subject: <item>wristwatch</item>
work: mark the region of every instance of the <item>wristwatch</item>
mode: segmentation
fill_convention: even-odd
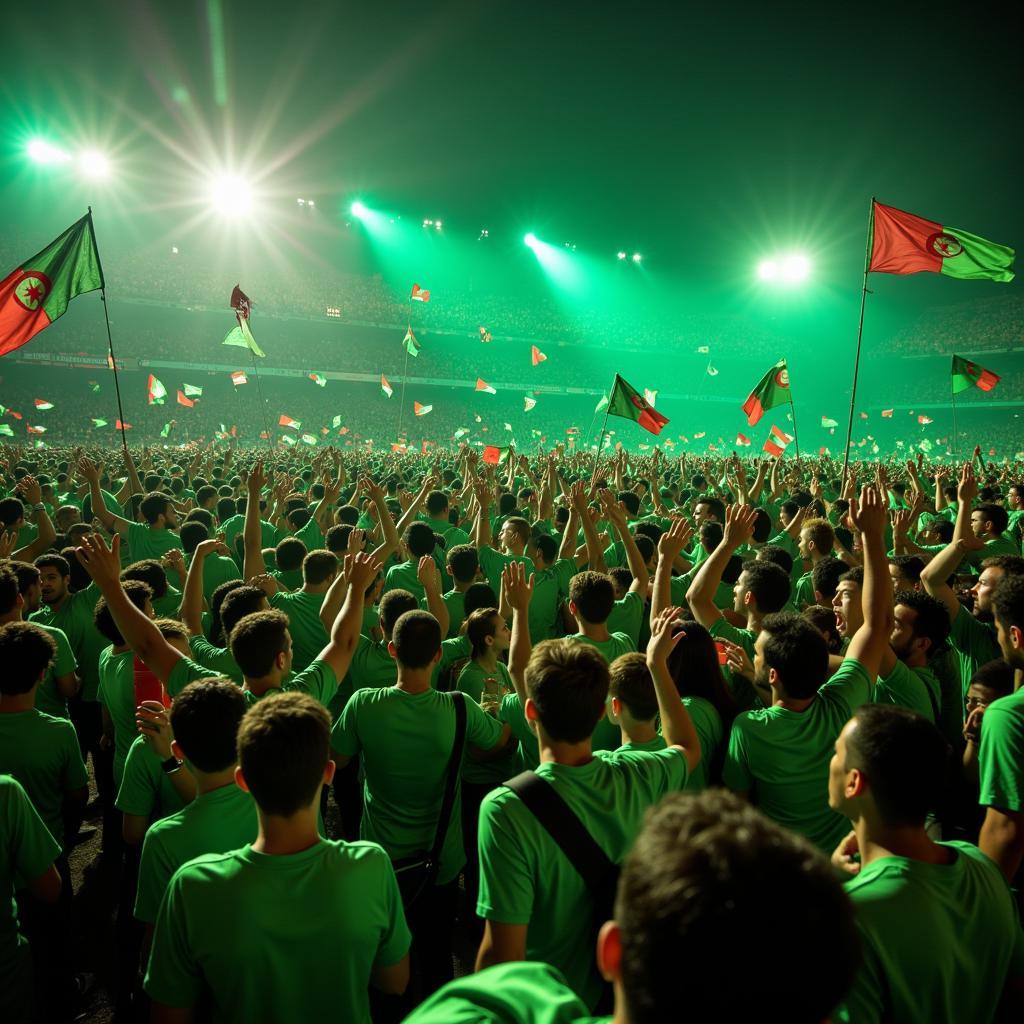
[[[172,755],[165,760],[161,762],[161,769],[166,774],[172,774],[181,768],[181,762],[174,756]]]
[[[39,512],[44,511],[45,507],[43,503],[39,502],[32,506],[33,511]]]

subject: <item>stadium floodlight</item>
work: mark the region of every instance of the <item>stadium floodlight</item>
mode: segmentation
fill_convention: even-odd
[[[36,138],[30,141],[27,146],[27,154],[33,162],[42,164],[65,163],[71,158],[68,153],[56,146],[44,140]]]
[[[83,175],[92,179],[101,179],[109,176],[110,168],[109,162],[103,154],[93,149],[82,151],[78,158],[78,166]]]
[[[772,281],[778,278],[779,274],[779,268],[777,262],[773,259],[765,259],[760,262],[757,269],[758,277],[763,281]]]
[[[359,219],[361,219],[365,217],[368,211],[366,206],[362,202],[357,200],[351,204],[350,211],[353,216]]]
[[[538,244],[538,240],[536,236],[533,232],[529,232],[523,237],[524,244],[531,248],[535,248]]]
[[[790,253],[764,259],[758,264],[757,273],[760,280],[770,283],[775,283],[785,286],[800,284],[808,278],[810,273],[810,261],[807,256],[799,253]]]
[[[622,261],[626,260],[627,256],[627,252],[619,250],[616,255],[618,260]]]
[[[225,174],[215,178],[210,187],[210,199],[216,209],[226,216],[242,216],[251,210],[253,198],[251,189],[248,183],[237,175],[231,174]]]
[[[642,260],[642,254],[634,252],[631,257],[633,262],[639,264]]]

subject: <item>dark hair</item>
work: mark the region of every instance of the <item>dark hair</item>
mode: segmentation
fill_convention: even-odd
[[[922,592],[906,590],[895,594],[894,605],[901,605],[915,612],[913,627],[914,638],[924,638],[930,641],[926,656],[929,662],[945,649],[951,626],[948,612],[942,603],[930,595]]]
[[[696,1020],[754,1020],[778,1008],[789,1024],[817,1024],[826,1019],[850,988],[860,963],[860,943],[851,903],[826,858],[803,838],[772,822],[739,797],[719,788],[700,793],[670,793],[648,812],[644,825],[623,866],[614,913],[621,930],[621,981],[630,1024],[659,1024],[675,1017],[679,1007],[679,966],[685,963],[687,1017]],[[768,945],[800,950],[801,970],[768,972],[755,986],[736,984],[734,963],[721,950],[738,950],[741,957],[758,957]]]
[[[330,755],[331,718],[325,708],[306,694],[284,693],[259,702],[246,713],[238,730],[237,743],[238,761],[248,789],[259,808],[266,814],[287,817],[310,805],[320,792],[326,765]]]
[[[864,568],[859,565],[849,568],[846,572],[842,574],[837,582],[837,587],[839,582],[853,582],[859,587],[863,588],[864,576]]]
[[[488,637],[492,638],[496,635],[497,629],[495,619],[499,617],[498,609],[492,607],[476,609],[466,618],[466,635],[470,642],[472,649],[471,657],[475,658],[485,653],[487,649],[486,641]]]
[[[709,555],[718,547],[724,536],[724,529],[721,523],[715,522],[709,520],[701,523],[698,533],[698,537],[701,545]]]
[[[211,485],[207,484],[196,489],[195,498],[196,505],[201,507],[208,501],[217,497],[217,489]]]
[[[609,672],[609,696],[620,700],[634,719],[643,722],[653,721],[658,715],[658,702],[653,680],[644,655],[637,652],[629,652],[618,657],[612,662]]]
[[[752,538],[755,543],[761,544],[767,540],[772,534],[773,523],[770,515],[764,508],[758,507],[754,509],[755,515]]]
[[[179,536],[186,554],[192,554],[202,541],[209,539],[209,528],[197,519],[191,519],[183,522],[179,531]]]
[[[540,554],[546,564],[551,564],[556,560],[558,553],[559,547],[554,538],[549,535],[543,533],[534,535],[531,542]]]
[[[707,701],[713,705],[727,729],[736,714],[736,708],[731,697],[722,672],[714,639],[705,627],[693,620],[682,620],[679,625],[682,634],[669,656],[668,667],[680,697],[697,697]]]
[[[415,609],[403,613],[398,619],[392,632],[391,639],[395,647],[395,659],[399,666],[414,670],[428,667],[439,653],[442,639],[440,625],[434,616],[426,611]]]
[[[588,623],[596,625],[605,623],[613,610],[615,599],[612,581],[606,574],[589,570],[573,575],[569,587],[569,598],[582,618]]]
[[[814,591],[821,594],[824,599],[829,602],[835,595],[838,581],[847,571],[847,565],[839,559],[832,556],[825,556],[812,568],[812,578]]]
[[[326,548],[337,555],[346,553],[349,538],[354,527],[348,524],[331,526],[324,536]]]
[[[360,511],[356,506],[349,504],[345,504],[338,508],[334,514],[339,525],[348,525],[353,527],[357,525],[360,517]]]
[[[721,499],[711,496],[700,496],[696,501],[694,508],[702,504],[707,505],[713,514],[720,523],[724,523],[725,517],[725,507],[724,503]]]
[[[306,555],[302,564],[303,579],[306,584],[317,585],[327,582],[338,570],[338,559],[334,553],[325,549],[315,549]]]
[[[823,636],[811,623],[796,614],[781,612],[766,616],[761,623],[761,629],[766,638],[763,644],[764,662],[767,668],[775,669],[781,679],[781,687],[787,696],[796,699],[812,698],[826,679],[828,668],[828,650]]]
[[[288,616],[279,610],[271,609],[254,612],[240,619],[230,634],[229,646],[231,654],[245,677],[257,679],[268,675],[273,669],[277,656],[287,650],[286,634],[288,627]]]
[[[174,699],[170,713],[170,722],[174,737],[190,763],[201,771],[208,773],[223,771],[235,764],[237,733],[247,709],[246,701],[241,689],[230,680],[213,678],[195,681],[186,685]]]
[[[413,522],[406,529],[403,539],[412,557],[416,559],[432,553],[436,545],[434,530],[426,523],[420,522]]]
[[[746,578],[746,589],[754,597],[759,612],[764,613],[779,612],[789,600],[791,589],[790,577],[779,567],[771,562],[748,559],[742,563],[742,571]]]
[[[18,497],[7,497],[0,500],[0,524],[5,529],[12,527],[15,523],[24,518],[25,506]]]
[[[778,565],[787,575],[791,574],[793,567],[793,556],[780,545],[772,544],[766,544],[759,549],[756,556],[756,560]]]
[[[465,583],[473,579],[479,568],[479,556],[476,548],[469,544],[460,544],[452,547],[446,554],[446,561],[452,577],[459,582]]]
[[[386,636],[390,637],[399,618],[404,614],[419,607],[417,599],[408,591],[401,589],[393,589],[384,594],[379,603],[378,612],[382,630]]]
[[[982,522],[990,522],[993,533],[998,536],[1004,532],[1008,525],[1008,513],[1004,507],[993,503],[983,503],[976,506],[972,511],[980,513],[983,518]]]
[[[50,552],[38,556],[33,563],[37,569],[48,568],[55,568],[61,577],[66,578],[70,576],[71,572],[71,567],[67,559],[60,554]]]
[[[129,580],[142,581],[150,586],[154,599],[159,599],[166,595],[168,588],[168,580],[164,569],[160,562],[154,559],[147,559],[132,563],[121,571],[120,577],[122,581]]]
[[[609,668],[603,656],[590,644],[564,639],[543,641],[534,648],[525,671],[526,690],[537,709],[538,718],[547,735],[556,741],[578,743],[590,737],[604,712],[609,683]]]
[[[17,579],[18,591],[24,596],[30,587],[40,583],[40,573],[37,567],[33,564],[17,560],[9,560],[6,564],[14,573]],[[10,611],[13,604],[5,610]]]
[[[94,624],[98,632],[112,644],[116,646],[125,645],[125,640],[115,623],[105,599],[101,596],[97,601],[94,611]],[[128,580],[121,583],[122,588],[133,605],[141,611],[145,610],[146,601],[152,599],[152,591],[148,584],[135,580]]]
[[[449,505],[449,500],[447,496],[444,492],[437,490],[430,491],[426,498],[426,509],[429,515],[434,518],[438,518],[447,513]]]
[[[629,516],[634,519],[639,515],[641,504],[639,496],[631,491],[623,490],[616,493],[616,499],[623,507]]]
[[[846,734],[845,770],[857,768],[866,776],[875,804],[882,819],[888,826],[922,827],[929,812],[938,807],[944,789],[950,748],[938,729],[923,717],[903,707],[885,704],[864,704],[853,713],[856,728]]]
[[[980,568],[983,570],[987,568],[997,568],[1009,575],[1024,575],[1024,557],[1013,555],[997,555],[983,559],[980,564]]]
[[[229,636],[239,621],[247,615],[266,609],[262,607],[266,599],[264,591],[259,587],[249,584],[241,583],[241,585],[232,588],[224,594],[220,606],[220,614],[221,634]]]
[[[153,491],[145,495],[140,504],[140,510],[147,523],[151,525],[156,523],[157,519],[162,515],[166,515],[171,499],[166,493],[159,491]]]
[[[307,553],[306,545],[297,537],[286,537],[279,542],[275,549],[275,560],[278,570],[282,572],[293,571],[301,568]]]
[[[494,590],[488,583],[482,581],[471,584],[463,594],[463,602],[464,616],[468,617],[474,611],[480,608],[491,607],[496,607],[499,602]]]
[[[920,580],[921,574],[924,568],[924,562],[919,556],[913,555],[897,555],[889,558],[889,564],[896,567],[903,576],[912,582],[916,583]]]
[[[56,656],[57,646],[52,637],[37,624],[21,621],[16,621],[0,626],[0,657],[5,667],[0,676],[0,694],[10,696],[26,694],[40,681]]]
[[[19,578],[9,562],[0,563],[0,614],[6,614],[14,609],[21,592],[19,585]],[[35,576],[38,580],[38,572]]]
[[[814,626],[824,637],[830,654],[838,654],[842,647],[842,639],[838,633],[835,615],[831,608],[818,605],[813,605],[801,611],[800,615]]]
[[[161,617],[153,620],[154,625],[158,628],[165,640],[182,639],[187,643],[190,635],[188,630],[180,620],[167,617]]]
[[[222,582],[216,587],[210,599],[210,624],[209,641],[216,646],[226,646],[227,636],[221,620],[220,611],[227,594],[239,587],[246,585],[242,579],[236,578]]]
[[[998,580],[993,592],[992,603],[995,619],[1007,630],[1014,625],[1024,631],[1024,577],[1014,573],[1008,573]]]
[[[722,575],[722,582],[728,585],[732,585],[737,582],[744,568],[745,562],[744,558],[737,554],[731,555],[723,568]]]
[[[978,667],[971,677],[968,685],[978,685],[993,690],[1000,696],[1006,696],[1013,692],[1015,677],[1015,668],[1001,658],[997,658]]]
[[[217,519],[222,523],[231,518],[236,514],[236,505],[234,500],[230,497],[222,497],[217,501],[216,508]]]

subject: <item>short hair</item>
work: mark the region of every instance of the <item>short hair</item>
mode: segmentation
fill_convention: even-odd
[[[474,578],[479,568],[479,556],[476,548],[469,544],[460,544],[454,546],[446,552],[447,565],[451,572],[453,579],[463,583],[468,582]]]
[[[171,502],[170,498],[166,493],[159,491],[150,491],[142,500],[140,504],[140,511],[148,524],[153,525],[161,515],[165,515]]]
[[[929,594],[917,591],[906,590],[896,593],[893,605],[901,605],[915,612],[913,627],[914,638],[924,638],[930,641],[927,657],[928,661],[945,649],[951,626],[949,615],[944,605]]]
[[[509,526],[513,529],[517,536],[524,544],[529,541],[531,532],[530,524],[525,518],[518,516],[509,516],[505,521],[504,525]]]
[[[55,568],[61,577],[66,578],[71,575],[71,566],[67,559],[60,554],[49,552],[37,557],[33,563],[37,569],[48,568]]]
[[[132,580],[144,582],[150,586],[154,599],[159,599],[166,595],[168,588],[168,581],[166,573],[160,562],[154,559],[145,559],[133,563],[123,569],[120,575],[121,580]]]
[[[0,523],[5,529],[11,527],[20,520],[24,518],[25,506],[19,498],[11,496],[6,498],[0,499]]]
[[[241,583],[239,586],[232,588],[225,593],[220,604],[220,618],[222,634],[229,636],[239,621],[247,615],[258,611],[265,610],[262,606],[266,600],[266,594],[261,588],[250,584]]]
[[[17,579],[18,591],[24,596],[31,587],[40,583],[40,574],[38,568],[33,564],[17,560],[9,560],[6,564],[14,573]],[[10,611],[13,604],[5,610]]]
[[[609,696],[620,700],[635,720],[645,722],[653,721],[658,713],[658,702],[651,673],[647,665],[645,655],[638,652],[629,652],[618,657],[612,662],[609,672]]]
[[[414,670],[428,667],[433,661],[440,650],[442,638],[439,621],[430,613],[419,609],[404,612],[398,619],[392,632],[391,639],[395,647],[395,660],[400,666]]]
[[[829,652],[833,654],[841,652],[841,638],[838,633],[835,615],[832,609],[817,605],[813,605],[800,612],[801,616],[813,625],[822,635],[826,640]]]
[[[158,629],[165,640],[182,639],[187,642],[190,636],[189,630],[180,620],[167,617],[161,617],[153,620],[153,623]]]
[[[602,654],[590,644],[568,639],[543,641],[534,648],[524,673],[527,692],[536,707],[538,718],[545,731],[553,740],[571,743],[581,742],[591,736],[604,711],[609,687],[609,668]]]
[[[499,498],[498,509],[499,515],[503,515],[508,516],[515,512],[517,507],[517,500],[515,495],[507,491],[500,494]]]
[[[554,538],[546,534],[537,534],[532,539],[532,544],[540,553],[545,563],[549,564],[554,562],[557,558],[559,547]]]
[[[230,497],[221,497],[217,502],[216,509],[217,517],[219,521],[223,522],[233,517],[236,513],[236,505],[234,500]]]
[[[614,567],[609,570],[607,574],[612,581],[613,585],[624,590],[628,590],[632,583],[634,578],[630,570],[626,567]]]
[[[793,567],[793,556],[780,545],[772,544],[765,544],[757,551],[756,560],[775,564],[785,571],[787,575],[791,574]]]
[[[37,624],[21,621],[14,621],[0,626],[0,658],[6,666],[0,676],[0,695],[13,696],[27,693],[39,682],[52,663],[57,653],[57,644],[48,632]]]
[[[771,536],[773,528],[773,523],[771,515],[763,508],[757,506],[754,510],[755,518],[752,534],[752,538],[754,542],[759,544],[763,543]]]
[[[195,551],[199,544],[205,540],[209,539],[209,529],[204,523],[195,519],[183,522],[179,531],[179,537],[185,552],[190,555]]]
[[[632,491],[623,490],[616,493],[616,500],[621,503],[627,513],[630,517],[635,518],[639,515],[641,504],[639,496]]]
[[[419,558],[432,553],[436,545],[436,536],[429,524],[421,522],[413,522],[406,529],[403,539],[413,558]]]
[[[116,646],[125,645],[125,640],[115,622],[105,599],[101,596],[97,601],[94,611],[94,624],[98,632],[112,644]],[[133,605],[141,611],[145,610],[146,603],[152,599],[152,591],[148,584],[135,580],[128,580],[121,583],[122,588]]]
[[[288,817],[311,804],[320,792],[325,768],[330,756],[331,719],[325,708],[309,696],[298,693],[281,693],[257,703],[243,716],[237,737],[237,758],[247,787],[260,810],[265,814]]]
[[[687,964],[686,1003],[692,1019],[746,1020],[764,1016],[765,1009],[784,1008],[784,1017],[792,1024],[815,1024],[827,1018],[850,988],[860,963],[860,943],[852,905],[826,858],[801,837],[776,824],[734,794],[719,788],[699,793],[671,793],[649,811],[643,827],[623,865],[614,913],[621,930],[621,980],[628,1015],[632,1024],[658,1024],[675,1015],[679,1001],[679,964]],[[738,941],[742,957],[757,957],[768,944],[800,951],[800,971],[772,971],[753,986],[736,984],[734,963],[720,952],[727,948],[735,952]]]
[[[838,578],[837,584],[843,582],[853,582],[859,587],[863,588],[864,578],[864,571],[863,566],[858,565],[850,568]]]
[[[930,523],[928,528],[935,531],[942,543],[946,544],[950,543],[955,532],[955,523],[949,520],[943,518],[934,520]]]
[[[0,614],[5,614],[13,610],[21,593],[18,576],[10,563],[0,563]],[[38,572],[36,575],[38,580]]]
[[[1006,629],[1015,626],[1020,629],[1024,630],[1024,577],[1017,574],[1006,574],[997,583],[992,596],[992,603],[995,619]]]
[[[978,667],[970,678],[969,685],[978,685],[994,691],[1000,696],[1006,696],[1013,692],[1015,677],[1015,668],[1002,658],[997,658]]]
[[[809,621],[794,613],[779,612],[767,615],[761,622],[761,631],[764,636],[763,650],[765,666],[777,672],[786,695],[795,699],[806,699],[814,696],[826,679],[828,668],[828,651],[824,637]]]
[[[497,627],[495,620],[499,615],[498,608],[477,608],[466,618],[466,635],[470,642],[472,649],[472,656],[476,657],[484,653],[487,649],[486,638],[496,636]]]
[[[202,506],[208,501],[217,497],[217,489],[211,485],[207,484],[198,488],[195,493],[195,501],[198,506]]]
[[[486,607],[495,607],[499,604],[498,597],[492,587],[487,583],[481,581],[470,585],[463,595],[463,614],[467,617],[475,610]]]
[[[720,523],[724,523],[725,517],[725,504],[721,499],[711,496],[701,496],[696,500],[694,508],[702,504],[708,506],[712,514],[717,518]]]
[[[312,585],[318,585],[326,582],[338,572],[338,559],[334,552],[324,549],[315,549],[307,554],[302,563],[303,582]]]
[[[605,623],[613,610],[615,600],[613,584],[608,574],[587,570],[573,575],[569,587],[569,598],[585,621],[595,625]]]
[[[839,559],[832,556],[825,556],[815,565],[812,571],[812,578],[814,591],[821,594],[825,599],[830,601],[835,594],[839,579],[847,572],[847,565]]]
[[[301,568],[304,559],[307,553],[306,545],[297,537],[286,537],[279,542],[275,549],[275,559],[278,570],[282,572],[293,571]]]
[[[950,748],[943,736],[931,722],[907,708],[885,704],[866,704],[858,708],[852,715],[857,727],[846,734],[845,770],[857,768],[866,776],[879,815],[888,826],[922,827],[929,812],[937,808],[945,787]]]
[[[270,674],[278,655],[285,652],[287,647],[288,616],[284,613],[275,609],[254,612],[240,619],[230,634],[229,645],[231,654],[245,677],[258,679]]]
[[[791,578],[778,566],[770,562],[748,559],[742,563],[742,571],[746,578],[746,588],[754,597],[759,612],[764,613],[777,612],[783,608],[790,598],[791,588]]]
[[[698,533],[698,538],[701,545],[709,555],[720,544],[724,536],[724,529],[721,523],[710,521],[705,521],[700,526]]]
[[[335,511],[335,516],[339,525],[357,526],[360,516],[360,511],[356,506],[349,504],[344,504]]]
[[[648,536],[638,533],[635,538],[635,543],[643,561],[645,564],[649,562],[657,549],[656,543]]]
[[[1024,575],[1024,557],[1013,555],[997,555],[988,557],[982,560],[980,564],[980,569],[983,570],[987,568],[998,568],[1008,575]]]
[[[737,554],[731,555],[723,568],[722,575],[722,582],[729,585],[735,584],[742,573],[745,563],[744,558]]]
[[[920,580],[921,574],[924,568],[924,562],[919,556],[913,555],[897,555],[889,558],[889,564],[896,567],[903,576],[912,582],[916,583]]]
[[[217,646],[222,646],[226,644],[226,632],[223,627],[220,614],[221,608],[228,593],[237,588],[246,585],[242,579],[236,578],[220,583],[214,590],[209,603],[211,617],[209,635],[210,642]]]
[[[378,612],[382,630],[387,636],[391,635],[398,620],[405,613],[418,608],[419,604],[415,596],[405,589],[393,589],[384,594],[379,603]]]
[[[173,734],[189,762],[201,771],[208,773],[224,771],[236,763],[236,745],[239,726],[247,710],[247,704],[241,688],[229,680],[220,678],[207,678],[188,683],[175,697],[170,712],[170,722]]]
[[[326,549],[336,554],[343,554],[346,552],[349,538],[354,527],[348,524],[341,525],[339,524],[330,527],[324,536]]]
[[[995,535],[1001,535],[1006,529],[1008,525],[1008,512],[1004,507],[991,502],[985,502],[977,506],[971,511],[981,513],[984,522],[989,522]]]
[[[449,507],[449,501],[448,496],[443,492],[438,490],[434,490],[429,492],[426,498],[426,509],[430,517],[437,518],[446,513]]]
[[[835,535],[832,525],[824,518],[812,518],[804,521],[801,527],[801,533],[806,533],[808,541],[812,542],[819,553],[828,554],[832,551],[835,541]]]

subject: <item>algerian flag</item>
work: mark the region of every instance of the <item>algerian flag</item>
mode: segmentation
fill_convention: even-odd
[[[221,343],[226,346],[245,347],[256,357],[265,358],[265,354],[255,341],[248,324],[248,320],[236,314],[237,326],[230,331]]]
[[[393,389],[383,374],[381,376],[381,388],[384,394],[390,399],[393,394]]]
[[[648,404],[653,407],[656,405],[656,402],[658,391],[644,388],[644,397]]]
[[[426,415],[432,411],[432,405],[423,405],[418,402],[414,402],[414,412],[416,416],[422,416]]]
[[[37,410],[49,410],[53,408],[53,404],[46,400],[36,398],[38,399],[34,399],[34,405]]]
[[[327,378],[315,372],[308,375],[310,379],[320,387],[326,387],[327,382]]]
[[[477,392],[482,392],[494,395],[496,393],[496,389],[485,382],[482,378],[478,378],[476,383],[475,390]]]
[[[245,373],[241,371],[235,371],[231,373],[231,378],[235,387],[247,384],[247,377]]]
[[[192,398],[201,397],[203,393],[203,387],[195,386],[185,383],[187,384],[183,384],[183,391],[186,397]]]
[[[317,438],[313,434],[305,433],[301,435],[301,440],[306,444],[314,447],[317,443]]]
[[[164,404],[167,393],[166,389],[162,383],[153,374],[149,374],[147,384],[148,385],[147,396],[148,404],[153,405],[157,405]]]
[[[282,414],[279,419],[279,426],[291,428],[297,430],[301,428],[301,421],[292,419],[292,418],[286,415]]]
[[[339,415],[334,416],[332,423],[332,428],[336,429],[341,426],[342,418],[339,413]]]
[[[403,345],[410,356],[417,357],[421,344],[416,338],[409,326],[403,340]]]
[[[531,411],[537,404],[537,400],[529,396],[524,396],[524,411],[527,412]]]
[[[104,419],[100,418],[91,418],[95,428],[103,427],[108,425],[108,421]]]
[[[596,406],[594,411],[595,413],[599,412],[607,406],[609,401],[607,395],[602,395]]]
[[[31,425],[27,426],[27,433],[37,434],[45,433],[47,428],[40,426],[34,426]]]

